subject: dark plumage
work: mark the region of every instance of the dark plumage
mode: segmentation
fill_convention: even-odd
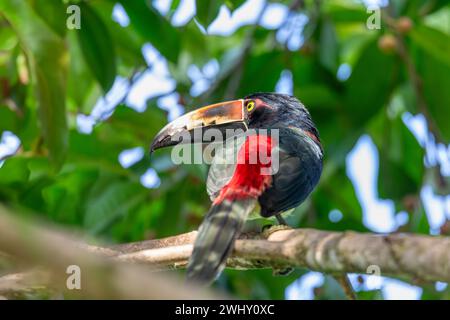
[[[233,106],[233,120],[214,125],[229,126],[242,121],[250,129],[255,129],[256,134],[239,137],[240,143],[237,147],[224,144],[222,151],[218,152],[210,168],[207,183],[207,190],[213,203],[200,228],[188,266],[187,278],[198,282],[207,283],[215,279],[223,268],[235,240],[238,236],[249,214],[258,202],[261,208],[260,214],[264,217],[276,216],[281,221],[281,214],[301,204],[312,191],[318,182],[321,174],[323,153],[318,132],[308,111],[298,99],[289,95],[273,93],[255,93],[244,98],[244,102],[238,100],[225,103],[216,109],[209,107],[199,109],[195,115],[185,115],[186,118],[204,116],[206,124],[213,117],[226,120],[226,105]],[[241,156],[249,157],[251,141],[256,141],[259,147],[277,148],[279,152],[279,171],[270,176],[260,175],[261,169],[265,166],[262,162],[238,164],[222,163],[220,158],[231,153],[237,158]],[[155,139],[159,147],[170,144],[164,140],[166,131],[173,132],[179,130],[178,126],[186,126],[180,119],[177,125],[169,124]],[[278,130],[278,142],[273,141],[271,134],[274,129]],[[240,102],[242,106],[242,117],[237,114]],[[269,154],[271,161],[272,166],[275,159]]]
[[[287,94],[269,93],[255,93],[245,97],[244,99],[260,99],[275,109],[272,113],[255,120],[254,123],[250,123],[249,126],[255,128],[259,127],[264,128],[280,128],[292,126],[299,128],[312,133],[316,136],[320,143],[319,133],[306,107],[295,97]]]

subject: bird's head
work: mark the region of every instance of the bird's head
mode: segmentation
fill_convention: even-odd
[[[250,129],[296,128],[305,131],[316,143],[320,145],[319,134],[313,122],[309,113],[303,104],[296,98],[290,95],[274,93],[255,93],[238,100],[229,101],[215,104],[203,107],[190,112],[176,119],[164,127],[157,135],[154,139],[151,146],[151,152],[157,149],[182,143],[187,141],[182,141],[180,137],[190,136],[189,142],[212,142],[210,141],[204,141],[204,134],[195,135],[194,130],[218,129],[222,132],[232,132],[226,129],[242,129],[235,132],[241,132]]]

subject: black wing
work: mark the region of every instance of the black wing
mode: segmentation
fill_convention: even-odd
[[[300,130],[290,129],[284,129],[279,131],[280,152],[279,153],[279,170],[273,177],[272,185],[260,196],[259,201],[261,208],[261,216],[268,217],[283,212],[296,207],[302,203],[311,192],[319,180],[322,169],[322,151],[309,136]]]

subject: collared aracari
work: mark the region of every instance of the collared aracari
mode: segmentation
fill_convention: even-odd
[[[181,133],[191,133],[197,129],[215,128],[222,130],[239,128],[254,132],[250,134],[242,134],[242,129],[240,136],[241,143],[237,147],[233,144],[221,144],[222,151],[215,156],[209,170],[207,182],[207,191],[212,201],[212,205],[200,227],[187,268],[187,278],[195,282],[210,283],[220,274],[231,251],[235,240],[239,235],[249,214],[257,208],[261,216],[268,217],[275,216],[280,223],[284,222],[281,214],[287,212],[301,204],[312,191],[318,182],[321,174],[323,153],[318,132],[305,106],[295,97],[283,94],[269,93],[256,93],[242,99],[210,105],[190,112],[178,118],[164,127],[155,137],[151,146],[151,152],[159,148],[179,144],[179,140],[172,138]],[[262,173],[264,168],[269,169],[273,164],[273,151],[278,147],[278,170],[272,174]],[[230,152],[235,154],[237,160],[230,164],[222,162],[220,158]],[[262,162],[259,156],[262,149],[269,159]],[[278,139],[274,140],[269,133],[277,129]],[[189,142],[205,142],[200,134],[200,138],[192,138]],[[256,158],[250,159],[256,152]]]

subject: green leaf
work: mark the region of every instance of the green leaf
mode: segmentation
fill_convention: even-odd
[[[450,36],[438,30],[422,25],[418,25],[411,30],[410,35],[411,39],[419,46],[430,55],[444,63],[450,66]]]
[[[363,5],[355,3],[342,3],[331,1],[327,1],[323,3],[323,9],[326,14],[331,17],[334,22],[339,23],[343,23],[347,24],[357,22],[366,22],[371,13],[367,13]]]
[[[170,12],[173,12],[171,13],[175,12],[178,7],[180,3],[180,0],[173,0],[170,6]]]
[[[104,170],[114,172],[121,174],[126,172],[121,167],[118,161],[118,154],[124,149],[120,144],[106,137],[99,138],[96,130],[89,135],[79,133],[74,130],[71,130],[70,135],[70,144],[68,160],[82,167],[100,167]]]
[[[430,231],[430,226],[427,215],[423,206],[422,204],[417,211],[411,216],[410,226],[410,230],[415,233],[429,235]]]
[[[337,69],[338,59],[338,45],[337,41],[336,34],[333,23],[327,18],[322,24],[320,36],[320,44],[319,59],[323,66],[324,66],[333,73],[335,73]]]
[[[190,87],[190,81],[186,71],[191,64],[195,64],[199,66],[204,64],[211,59],[211,57],[215,54],[211,53],[210,42],[207,41],[208,37],[201,32],[194,20],[192,20],[187,24],[179,29],[183,34],[181,46],[183,48],[180,54],[179,60],[176,66],[169,66],[172,75],[178,82],[182,82]]]
[[[159,225],[159,220],[164,213],[162,210],[162,203],[161,199],[152,199],[152,201],[144,201],[137,209],[133,209],[133,213],[126,216],[111,227],[111,234],[113,234],[114,238],[123,239],[126,241],[138,241],[148,237],[148,232]]]
[[[147,1],[139,0],[130,1],[121,0],[120,2],[130,18],[131,24],[142,37],[148,41],[165,57],[170,61],[176,63],[178,59],[178,55],[180,50],[180,45],[181,37],[175,28],[171,26],[169,22],[163,17],[152,7],[147,4]]]
[[[69,110],[76,112],[83,111],[88,112],[94,106],[86,106],[85,103],[93,87],[97,85],[92,73],[84,59],[80,44],[77,40],[77,36],[71,31],[68,36],[69,41],[71,44],[69,48],[70,54],[70,69],[68,80],[68,104]],[[83,82],[79,80],[83,78]],[[98,91],[100,91],[100,87],[98,87]]]
[[[423,20],[424,24],[430,27],[445,33],[446,34],[450,36],[450,5],[448,5],[440,10],[435,12],[432,14],[426,16]]]
[[[66,33],[67,29],[66,22],[67,17],[66,12],[66,5],[61,1],[35,0],[31,0],[33,1],[29,1],[33,8],[36,12],[60,37],[64,37]]]
[[[0,138],[3,131],[7,130],[9,131],[16,132],[19,120],[18,115],[5,105],[0,105]]]
[[[111,18],[111,14],[113,11],[115,3],[111,2],[100,1],[91,3],[92,7],[98,14],[105,24],[109,31],[109,35],[113,35],[113,39],[116,50],[117,61],[120,67],[126,67],[130,66],[134,71],[138,67],[145,66],[146,63],[141,51],[145,41],[135,29],[132,25],[122,26]],[[132,72],[127,70],[127,75]]]
[[[405,15],[411,16],[415,16],[427,14],[430,14],[436,11],[445,6],[448,6],[448,0],[417,0],[413,1],[405,1],[407,2]]]
[[[136,31],[129,27],[122,27],[117,24],[113,22],[108,25],[109,29],[111,30],[111,34],[114,34],[114,39],[117,50],[117,55],[124,65],[134,68],[143,67],[147,65],[141,51],[144,43],[145,43],[142,38]]]
[[[244,0],[225,0],[224,3],[230,10],[231,11],[235,10],[236,9],[240,6],[246,1]]]
[[[103,231],[107,228],[119,218],[127,215],[129,211],[143,201],[147,194],[147,190],[141,186],[136,184],[117,180],[112,176],[99,177],[100,178],[89,194],[88,200],[86,204],[86,210],[84,218],[84,225],[90,232],[95,234]]]
[[[428,51],[421,49],[417,53],[416,59],[417,69],[419,74],[422,79],[422,88],[424,97],[430,114],[432,118],[446,142],[450,142],[450,128],[448,120],[450,117],[450,90],[447,88],[450,88],[450,65],[442,63],[442,60],[439,60]]]
[[[8,158],[0,168],[0,185],[3,185],[17,183],[24,183],[29,180],[30,172],[27,166],[27,160],[26,158],[14,156],[15,157]]]
[[[405,196],[418,194],[422,185],[422,181],[424,172],[424,165],[423,163],[424,151],[414,136],[404,123],[399,115],[392,119],[388,118],[384,109],[372,124],[371,135],[379,151],[379,175],[378,188],[380,197],[392,199],[396,201],[401,201]]]
[[[129,142],[142,142],[146,148],[149,143],[157,133],[167,122],[166,113],[156,106],[155,100],[152,100],[147,108],[144,112],[140,113],[124,105],[119,105],[107,123],[99,127],[98,132],[104,137],[114,137],[115,143],[119,144],[123,143],[127,143],[126,147],[131,147]]]
[[[0,10],[9,21],[18,35],[21,45],[25,52],[30,66],[36,91],[39,109],[39,117],[44,138],[48,148],[50,158],[55,168],[59,168],[64,160],[67,148],[67,123],[65,111],[65,101],[68,55],[64,41],[41,19],[25,1],[17,0],[7,0],[0,2]]]
[[[280,52],[274,51],[268,52],[253,57],[244,63],[244,69],[237,96],[242,97],[255,92],[269,92],[273,91],[283,69]],[[234,81],[234,73],[232,73],[230,81]]]
[[[86,3],[84,2],[79,4],[81,12],[81,30],[76,30],[82,51],[86,62],[90,68],[93,74],[102,87],[105,93],[110,89],[114,81],[116,73],[116,60],[114,44],[107,28],[102,20],[92,8]]]
[[[1,28],[0,29],[0,50],[4,52],[11,51],[14,49],[17,44],[18,40],[12,28],[3,27]],[[7,62],[5,61],[4,63],[3,59],[12,58],[7,56],[5,57],[0,57],[0,65],[3,66],[3,64]]]
[[[346,174],[345,168],[341,167],[331,172],[329,165],[327,169],[323,174],[318,189],[310,196],[313,202],[314,210],[317,213],[315,218],[316,220],[312,226],[322,229],[344,230],[350,226],[352,230],[363,231],[367,231],[362,222],[362,209],[360,204],[356,195],[355,189],[351,181]],[[337,224],[331,222],[328,217],[329,212],[334,209],[339,209],[343,215],[343,219]],[[336,181],[339,181],[339,188],[336,188]]]
[[[337,95],[330,86],[327,86],[320,84],[303,85],[298,91],[299,97],[301,97],[301,101],[312,110],[317,108],[326,109],[328,112],[333,109],[337,107],[339,97]]]
[[[69,171],[65,172],[58,176],[54,183],[44,187],[41,192],[46,204],[46,212],[54,221],[82,225],[82,218],[84,215],[84,207],[85,201],[93,184],[96,183],[98,176],[98,168],[95,169],[85,170],[79,167],[74,167]]]
[[[377,41],[371,41],[365,48],[355,66],[349,79],[345,82],[346,90],[344,104],[346,113],[348,117],[355,126],[362,126],[386,104],[396,82],[398,77],[398,72],[394,56],[382,53],[378,48]]]
[[[357,295],[357,299],[360,300],[383,300],[382,291],[380,290],[370,290],[368,291],[360,291],[356,293]]]
[[[215,0],[207,1],[201,0],[197,0],[196,3],[196,10],[197,8],[196,16],[197,20],[206,28],[210,25],[213,20],[217,17],[220,10],[221,4],[222,6],[222,1]]]

